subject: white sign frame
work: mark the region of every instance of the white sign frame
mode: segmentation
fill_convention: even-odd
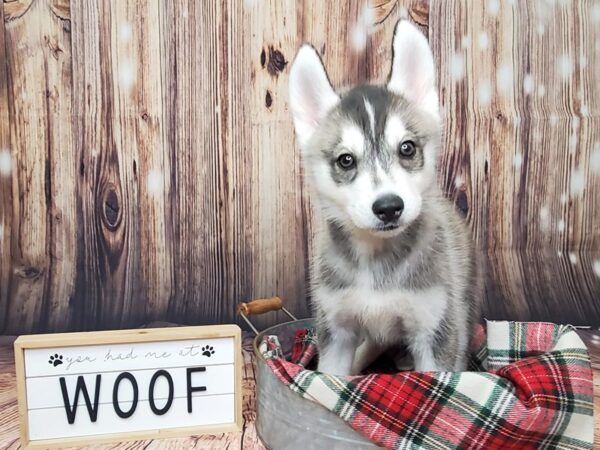
[[[51,334],[21,336],[14,343],[21,444],[23,448],[35,450],[73,446],[136,440],[159,439],[204,434],[215,434],[242,430],[243,421],[242,416],[242,372],[243,360],[241,350],[241,329],[236,325],[212,325],[208,326],[176,327],[163,328]],[[27,358],[26,351],[31,350],[36,351],[46,349],[54,351],[63,348],[67,350],[75,348],[107,346],[125,344],[164,343],[172,341],[203,340],[213,340],[223,338],[233,338],[233,365],[234,387],[233,398],[234,404],[233,421],[214,425],[206,425],[157,428],[150,430],[117,432],[50,439],[30,439],[30,432],[28,400],[28,382],[26,371]],[[87,375],[96,371],[70,371],[69,376]],[[164,364],[161,369],[177,369]]]

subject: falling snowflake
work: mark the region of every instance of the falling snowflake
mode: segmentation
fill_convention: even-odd
[[[153,196],[161,195],[163,186],[163,177],[161,171],[154,169],[149,171],[147,179],[147,185],[148,193]]]
[[[512,89],[513,83],[513,71],[511,67],[507,64],[502,64],[498,70],[497,75],[497,86],[500,91],[507,91]]]
[[[565,222],[564,220],[560,220],[557,225],[558,231],[562,233],[565,229]]]
[[[566,193],[562,193],[560,197],[560,203],[564,205],[568,202],[568,195]]]
[[[497,16],[499,12],[500,8],[500,4],[499,0],[488,0],[486,10],[489,15],[493,17]]]
[[[541,36],[544,35],[545,31],[545,25],[543,23],[539,23],[536,28],[537,33]]]
[[[119,40],[123,43],[129,42],[131,40],[132,36],[132,28],[130,23],[126,22],[125,22],[120,25],[118,33]]]
[[[135,83],[135,68],[133,64],[129,61],[125,61],[120,64],[118,73],[119,75],[119,79],[121,86],[124,90],[129,90]]]
[[[557,67],[558,73],[564,80],[568,79],[571,75],[573,71],[573,65],[572,58],[568,54],[564,54],[558,58]]]
[[[590,15],[592,22],[596,23],[600,22],[600,3],[597,3],[593,4],[590,11]]]
[[[462,53],[454,53],[451,59],[450,68],[452,78],[456,81],[458,81],[462,79],[464,75],[465,70],[464,65],[464,58]]]
[[[490,104],[492,97],[492,90],[489,82],[487,81],[482,81],[479,86],[478,91],[479,101],[481,105],[482,106],[486,106]]]
[[[457,175],[454,182],[456,188],[459,189],[460,189],[463,187],[464,183],[464,179],[461,175]]]
[[[571,153],[573,153],[576,149],[578,139],[576,134],[574,133],[572,133],[569,138],[569,148]]]
[[[600,278],[600,260],[595,260],[593,263],[593,270],[596,275],[596,276]]]
[[[538,91],[537,94],[540,98],[544,96],[545,94],[545,86],[542,84],[541,83],[538,87]]]
[[[580,107],[580,112],[583,116],[587,116],[589,113],[589,109],[587,105],[582,103]]]
[[[556,114],[552,113],[550,116],[549,121],[551,126],[554,127],[558,122],[558,117]]]
[[[595,173],[600,173],[600,140],[599,142],[595,142],[593,151],[592,152],[590,156],[590,169]]]
[[[11,172],[12,166],[12,160],[10,151],[7,149],[4,149],[0,150],[0,175],[7,176],[9,176]]]
[[[468,48],[471,44],[471,40],[470,36],[466,35],[464,35],[461,40],[461,45],[463,49],[464,49]]]
[[[569,254],[569,258],[570,262],[574,265],[577,264],[577,257],[575,253],[574,252],[570,252]]]
[[[489,41],[488,36],[486,32],[480,32],[478,36],[478,47],[481,49],[487,49],[488,47]]]
[[[351,41],[353,48],[357,51],[363,51],[366,47],[368,36],[373,26],[374,20],[374,13],[371,7],[367,3],[363,6],[356,23],[352,28]]]
[[[557,255],[558,257],[562,257],[563,256],[563,252],[559,250],[558,252],[557,250]]]
[[[576,196],[580,195],[583,191],[585,187],[585,174],[581,168],[577,168],[572,171],[571,176],[570,187],[570,191],[572,196]]]
[[[539,216],[541,228],[543,231],[547,231],[549,229],[550,223],[550,213],[548,207],[545,206],[541,208],[540,207]]]
[[[578,129],[580,125],[580,118],[576,116],[574,116],[572,120],[572,126],[574,131]]]
[[[524,77],[523,82],[523,87],[525,94],[529,95],[533,92],[534,88],[534,80],[532,75],[527,73]]]
[[[522,153],[518,152],[514,155],[513,160],[513,164],[515,168],[519,169],[521,166],[523,162],[523,157]]]

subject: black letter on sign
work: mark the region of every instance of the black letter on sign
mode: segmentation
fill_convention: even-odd
[[[192,373],[197,372],[205,372],[207,368],[203,367],[196,367],[194,368],[187,368],[187,399],[188,413],[192,413],[192,393],[199,391],[206,391],[206,387],[202,386],[192,387],[191,383]]]
[[[75,391],[74,401],[72,408],[68,396],[67,388],[66,386],[65,377],[60,377],[59,379],[65,410],[69,424],[73,424],[75,420],[79,397],[80,392],[82,391],[91,422],[96,422],[97,418],[101,376],[99,373],[96,378],[94,401],[93,407],[92,407],[85,381],[83,376],[78,376]]]
[[[166,413],[170,408],[173,401],[174,393],[174,386],[172,378],[169,373],[165,370],[158,370],[152,377],[150,382],[149,391],[149,403],[150,407],[154,414],[158,415],[162,415]],[[166,403],[162,409],[157,408],[155,404],[154,397],[154,386],[156,381],[160,376],[164,376],[167,380],[169,387],[169,391],[168,398]]]
[[[138,400],[138,386],[136,381],[134,377],[130,372],[124,372],[119,375],[115,381],[113,391],[113,406],[115,411],[120,418],[127,418],[131,416],[135,411],[137,406]],[[132,404],[129,410],[126,412],[120,409],[118,395],[120,381],[125,378],[129,380],[133,388],[133,399]]]

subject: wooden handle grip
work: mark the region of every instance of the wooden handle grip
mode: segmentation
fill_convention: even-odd
[[[281,298],[277,297],[271,297],[273,298],[260,299],[254,300],[247,303],[240,303],[237,308],[238,313],[242,313],[247,316],[252,315],[262,314],[267,312],[276,311],[280,310],[283,306]]]

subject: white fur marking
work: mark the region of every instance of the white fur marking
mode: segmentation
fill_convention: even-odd
[[[374,111],[372,106],[369,101],[365,98],[364,101],[365,106],[369,119],[371,131],[373,137],[375,140],[375,120]]]
[[[384,135],[386,141],[390,147],[395,148],[403,139],[406,135],[406,129],[402,121],[399,116],[395,115],[390,115],[387,119],[385,126]]]
[[[341,137],[341,146],[349,150],[356,156],[360,158],[364,152],[365,138],[361,129],[357,126],[353,124],[347,124],[343,126]]]

